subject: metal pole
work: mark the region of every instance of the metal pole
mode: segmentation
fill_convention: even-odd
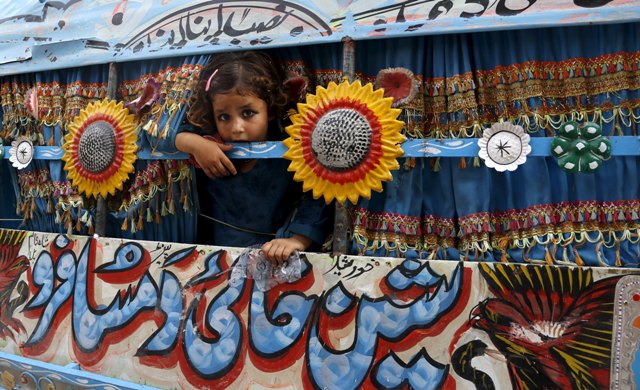
[[[108,215],[106,199],[100,195],[97,195],[96,217],[95,228],[95,233],[100,236],[106,236],[106,224]],[[109,66],[108,82],[107,87],[107,95],[109,99],[116,99],[117,91],[117,68],[115,63],[110,63]]]
[[[347,254],[348,238],[349,215],[347,201],[345,203],[335,202],[335,213],[333,235],[333,248],[332,252],[334,256],[345,254]],[[343,49],[343,61],[342,65],[343,77],[348,78],[351,82],[355,77],[355,43],[349,36],[342,39]]]

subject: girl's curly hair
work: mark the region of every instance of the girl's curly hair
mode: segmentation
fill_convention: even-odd
[[[216,54],[201,72],[197,87],[190,100],[187,118],[191,124],[201,128],[204,132],[212,134],[217,133],[212,107],[214,95],[221,94],[236,93],[242,95],[253,95],[263,100],[267,103],[269,118],[277,120],[282,117],[289,103],[288,96],[283,85],[282,69],[276,66],[268,55],[258,52],[249,51]],[[210,76],[217,71],[206,91],[205,89]],[[275,126],[270,126],[270,130]]]

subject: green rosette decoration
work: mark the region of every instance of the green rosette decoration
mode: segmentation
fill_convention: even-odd
[[[570,121],[562,125],[559,130],[557,135],[553,140],[551,144],[551,152],[557,159],[558,164],[560,168],[568,172],[575,173],[579,172],[592,173],[599,169],[603,162],[611,156],[611,146],[610,141],[603,136],[601,128],[598,124],[591,122],[587,122],[580,126],[577,122]]]

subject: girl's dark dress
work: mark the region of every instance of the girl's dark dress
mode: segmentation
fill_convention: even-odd
[[[216,220],[200,216],[198,228],[198,238],[201,243],[229,246],[243,247],[264,243],[274,238],[287,238],[295,234],[301,234],[313,240],[316,245],[308,250],[318,250],[325,238],[330,224],[329,209],[325,204],[323,199],[314,200],[301,192],[301,183],[294,182],[292,173],[287,171],[290,161],[282,159],[258,159],[251,170],[222,178],[210,179],[199,170],[198,177],[201,213]]]

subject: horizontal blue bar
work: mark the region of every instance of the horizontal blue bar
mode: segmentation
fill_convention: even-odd
[[[463,138],[459,139],[413,139],[405,141],[402,145],[405,157],[474,157],[478,155],[479,149],[477,143],[479,138]],[[288,149],[280,142],[254,142],[252,143],[231,143],[233,149],[227,154],[233,159],[260,158],[280,158]],[[611,143],[613,156],[640,156],[640,137],[632,136],[613,136],[608,138]],[[530,140],[532,150],[529,156],[536,157],[544,157],[551,156],[550,145],[554,137],[535,137]],[[144,160],[164,160],[171,159],[180,160],[189,158],[187,154],[179,152],[175,153],[166,153],[154,152],[147,149],[138,152],[138,158]],[[63,152],[61,147],[50,147],[36,146],[35,150],[34,159],[45,160],[58,160],[62,158]],[[4,146],[4,158],[8,160],[10,147]]]

